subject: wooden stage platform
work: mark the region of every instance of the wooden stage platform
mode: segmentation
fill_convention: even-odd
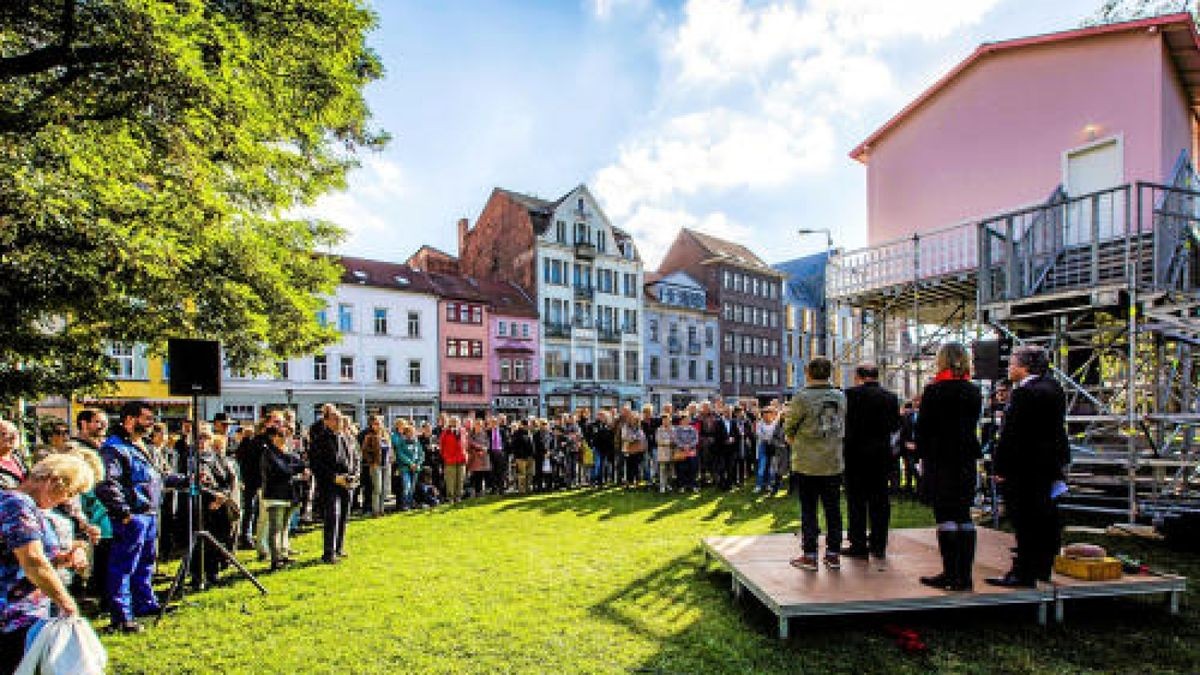
[[[1045,624],[1051,607],[1058,622],[1063,620],[1063,602],[1070,599],[1132,595],[1167,594],[1172,613],[1177,613],[1186,578],[1167,575],[1128,575],[1119,580],[1104,582],[1085,582],[1054,574],[1051,582],[1034,589],[1011,589],[994,587],[983,582],[986,577],[1003,575],[1011,566],[1012,534],[980,527],[974,571],[975,592],[960,593],[937,590],[920,584],[918,577],[937,574],[941,569],[934,528],[892,530],[886,563],[843,557],[840,570],[803,571],[790,566],[789,561],[799,555],[799,541],[794,534],[707,537],[701,542],[706,558],[713,558],[731,572],[733,594],[740,598],[747,589],[778,617],[780,638],[787,638],[789,618],[1004,605],[1027,605],[1036,608],[1039,623]]]

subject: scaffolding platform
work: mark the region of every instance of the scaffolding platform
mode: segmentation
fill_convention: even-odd
[[[1039,623],[1046,625],[1051,608],[1057,621],[1063,620],[1064,600],[1086,598],[1167,594],[1171,613],[1177,612],[1187,579],[1169,575],[1129,575],[1115,581],[1085,582],[1055,575],[1050,584],[1041,584],[1035,589],[1012,589],[989,586],[983,578],[1002,575],[1010,568],[1013,535],[981,527],[974,570],[975,592],[963,593],[942,591],[919,584],[919,577],[937,574],[941,569],[934,528],[892,530],[886,562],[843,558],[840,570],[803,571],[790,566],[789,561],[800,553],[795,534],[707,537],[700,542],[706,558],[715,560],[731,573],[733,595],[738,599],[748,590],[778,618],[779,638],[788,638],[790,618],[1009,605],[1027,605],[1036,610]]]

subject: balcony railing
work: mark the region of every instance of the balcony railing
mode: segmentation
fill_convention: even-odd
[[[833,298],[840,298],[893,286],[950,274],[976,271],[979,262],[976,223],[962,223],[948,228],[906,237],[863,249],[832,254],[827,269],[827,294]]]
[[[578,329],[592,329],[595,327],[592,318],[585,316],[576,316],[572,322],[574,327]]]
[[[585,222],[591,219],[591,213],[589,210],[576,207],[571,212],[574,217],[577,221],[583,221]]]
[[[539,392],[539,383],[526,381],[514,381],[492,380],[492,389],[493,395],[513,395],[522,396],[537,395]]]
[[[595,294],[595,288],[591,286],[574,286],[574,297],[577,299],[581,299],[590,300],[594,298]]]
[[[682,352],[682,342],[677,338],[672,338],[667,339],[669,353],[674,354],[678,354]]]
[[[620,342],[621,338],[621,332],[612,328],[602,328],[598,330],[598,340],[601,342],[613,343]]]
[[[701,352],[701,343],[698,341],[694,341],[688,340],[687,350],[688,354],[693,355],[699,355]]]
[[[547,338],[570,338],[573,327],[568,323],[545,322],[545,334]]]
[[[582,259],[594,259],[596,256],[597,250],[594,244],[587,242],[575,242],[575,256]]]

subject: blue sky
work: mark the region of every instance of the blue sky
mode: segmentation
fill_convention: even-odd
[[[382,57],[388,74],[367,92],[376,122],[395,137],[386,151],[365,155],[346,191],[325,197],[307,212],[334,220],[350,232],[340,252],[400,262],[424,243],[455,253],[455,221],[462,216],[474,220],[495,185],[554,199],[581,182],[589,184],[614,224],[632,230],[647,264],[653,268],[681,225],[744,242],[771,263],[821,250],[823,238],[796,236],[799,227],[832,227],[836,246],[855,249],[866,242],[865,169],[847,157],[848,151],[981,42],[1074,28],[1101,4],[1099,0],[829,0],[755,2],[750,0],[544,0],[539,2],[374,0],[381,24],[370,40]]]

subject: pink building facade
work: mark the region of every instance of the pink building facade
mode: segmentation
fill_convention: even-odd
[[[467,278],[431,273],[429,275],[439,293],[439,347],[440,411],[452,414],[474,414],[481,416],[489,410],[491,392],[488,363],[490,351],[489,331],[490,311],[486,298]]]
[[[540,408],[540,335],[536,305],[516,284],[498,281],[485,283],[484,288],[491,304],[489,332],[489,373],[491,397],[490,408],[493,413],[504,413],[515,419],[537,415]]]
[[[1176,15],[990,44],[979,49],[851,152],[851,156],[867,166],[868,234],[870,246],[1043,202],[1061,185],[1069,197],[1137,180],[1169,183],[1182,152],[1194,157],[1196,78],[1186,72],[1200,66],[1196,34],[1189,14]]]

